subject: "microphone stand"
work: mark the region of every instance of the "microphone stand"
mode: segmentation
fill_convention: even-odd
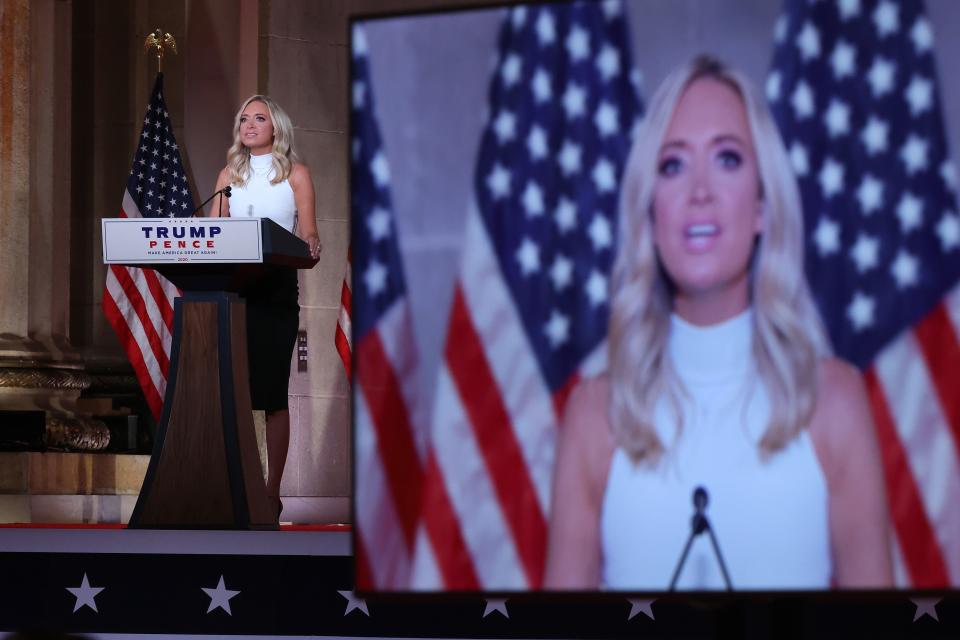
[[[668,591],[674,591],[678,579],[686,560],[694,538],[704,532],[708,533],[714,553],[718,561],[727,590],[732,591],[732,585],[718,542],[706,515],[705,510],[708,500],[706,490],[702,487],[697,487],[694,492],[693,497],[695,512],[691,522],[691,530],[679,561],[670,583]]]
[[[201,209],[215,197],[220,194],[228,198],[231,197],[231,193],[232,187],[229,185],[215,192],[191,212],[190,217],[194,217]],[[218,214],[222,214],[222,197],[218,202]]]

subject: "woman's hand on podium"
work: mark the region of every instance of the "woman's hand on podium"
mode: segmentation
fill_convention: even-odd
[[[310,252],[312,258],[318,258],[322,250],[322,245],[320,242],[318,234],[315,233],[308,236],[306,240],[309,246]]]

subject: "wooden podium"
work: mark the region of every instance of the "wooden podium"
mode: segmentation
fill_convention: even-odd
[[[289,267],[308,269],[316,264],[306,244],[269,219],[243,218],[103,219],[104,263],[156,269],[184,293],[175,300],[171,358],[161,418],[145,479],[128,527],[137,528],[276,529],[278,514],[268,504],[252,418],[246,346],[246,309],[240,293],[276,268]]]

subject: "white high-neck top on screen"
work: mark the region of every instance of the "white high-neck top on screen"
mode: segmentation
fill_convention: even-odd
[[[660,402],[655,410],[655,427],[667,451],[655,469],[635,467],[621,447],[614,450],[601,515],[602,579],[607,589],[667,590],[689,534],[693,512],[692,493],[700,485],[710,494],[707,514],[723,554],[734,589],[820,589],[829,587],[831,572],[826,481],[806,429],[784,449],[763,462],[756,445],[765,428],[770,408],[767,394],[759,383],[751,355],[752,313],[748,311],[718,325],[700,328],[673,316],[667,353],[690,398],[684,401],[684,422],[680,431],[666,401]],[[725,584],[706,532],[695,539],[677,584],[678,589],[723,589]]]
[[[292,188],[286,179],[276,185],[269,182],[275,176],[272,164],[272,154],[250,155],[250,177],[245,185],[232,187],[229,204],[231,217],[253,217],[270,218],[288,231],[293,232],[296,219],[296,209],[294,195]]]

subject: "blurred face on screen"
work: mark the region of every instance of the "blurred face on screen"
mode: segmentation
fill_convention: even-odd
[[[258,155],[269,152],[272,147],[274,132],[272,120],[267,105],[258,100],[250,102],[242,112],[240,117],[239,130],[240,138],[244,146],[248,147],[253,155]]]
[[[761,210],[759,174],[754,146],[743,101],[735,90],[722,81],[707,77],[694,81],[684,90],[668,127],[659,152],[653,194],[654,242],[660,259],[675,288],[675,311],[690,320],[722,320],[744,309],[749,302],[749,266],[756,236],[761,231]],[[715,306],[719,317],[703,316],[704,303]],[[700,306],[696,313],[686,314],[691,304]]]

